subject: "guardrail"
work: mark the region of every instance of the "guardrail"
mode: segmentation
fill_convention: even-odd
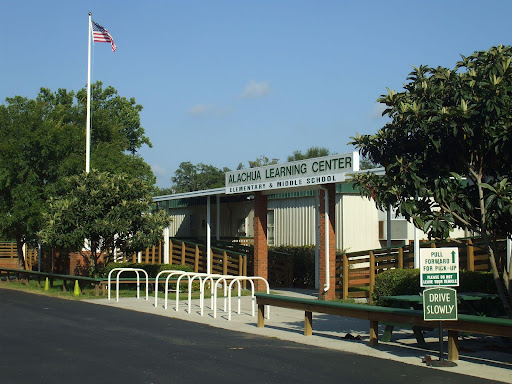
[[[40,284],[40,279],[43,277],[49,279],[51,285],[53,285],[54,279],[60,279],[64,281],[63,288],[64,291],[67,291],[65,281],[76,281],[86,283],[94,284],[95,288],[95,295],[99,297],[99,285],[104,279],[79,276],[66,275],[62,274],[57,274],[45,272],[32,271],[8,268],[0,268],[0,279],[4,273],[7,277],[7,281],[10,281],[10,276],[15,275],[18,281],[24,280],[27,285],[30,276],[37,278],[39,286]],[[25,277],[24,279],[21,277]]]

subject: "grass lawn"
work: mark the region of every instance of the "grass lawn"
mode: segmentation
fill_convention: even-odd
[[[51,296],[74,300],[93,299],[102,299],[107,297],[108,294],[96,296],[94,286],[92,285],[83,287],[81,296],[74,296],[74,285],[68,282],[66,290],[63,289],[64,281],[55,279],[52,287],[45,291],[44,289],[45,281],[42,279],[39,285],[37,280],[30,280],[28,284],[14,280],[9,281],[3,280],[0,281],[0,289],[12,289]],[[119,297],[136,297],[136,286],[133,284],[120,284]],[[187,289],[185,284],[180,294],[180,300],[188,299]],[[200,299],[198,286],[192,292],[192,299]],[[140,283],[140,297],[145,297],[145,283]],[[170,291],[167,299],[172,300],[176,298],[175,292]],[[158,298],[164,298],[163,288],[159,288]],[[111,298],[115,298],[115,284],[112,284],[112,289]],[[206,289],[205,298],[211,298],[210,289]],[[242,296],[249,295],[250,291],[246,290],[242,290]],[[223,297],[223,290],[218,290],[219,297]],[[154,297],[154,293],[150,289],[149,296]],[[236,290],[232,292],[235,294]]]

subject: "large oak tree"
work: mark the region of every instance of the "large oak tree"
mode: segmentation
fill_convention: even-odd
[[[46,88],[42,88],[35,99],[30,99],[19,96],[7,98],[4,104],[0,105],[0,217],[0,238],[7,240],[17,240],[19,267],[24,268],[24,261],[22,249],[25,243],[38,241],[36,233],[41,229],[41,215],[47,199],[61,187],[65,177],[80,174],[85,167],[85,131],[86,109],[85,89],[75,92],[62,89],[53,92]],[[144,130],[140,125],[140,113],[142,106],[136,104],[134,99],[127,99],[118,95],[116,90],[112,87],[103,88],[102,83],[98,82],[92,85],[92,130],[91,163],[93,168],[113,173],[124,172],[133,177],[141,179],[152,185],[155,179],[150,167],[136,152],[144,144],[150,145],[149,139],[144,134]]]

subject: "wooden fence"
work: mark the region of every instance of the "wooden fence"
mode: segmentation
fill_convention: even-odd
[[[18,262],[17,249],[16,242],[0,242],[0,267],[9,268],[13,268],[15,269],[19,267]],[[35,266],[37,266],[38,260],[37,249],[31,248],[27,246],[25,248],[25,269],[31,269]]]
[[[347,253],[336,256],[336,289],[338,297],[345,299],[361,297],[371,298],[375,283],[375,278],[377,274],[389,269],[401,269],[414,268],[414,244],[367,251]],[[464,239],[459,241],[433,242],[420,243],[420,247],[430,247],[434,248],[449,247],[457,247],[459,251],[459,268],[471,271],[490,271],[488,255],[484,244],[473,239]],[[506,248],[505,241],[499,242],[498,252],[504,252]]]
[[[336,265],[336,283],[335,287],[338,297],[343,298],[371,297],[374,287],[376,275],[388,269],[401,268],[414,268],[414,251],[411,245],[342,254],[337,256]],[[211,254],[212,273],[237,275],[246,276],[254,274],[252,250],[250,247],[241,247],[234,249],[228,249],[217,247],[211,247]],[[490,267],[487,253],[484,244],[473,239],[466,239],[459,241],[428,243],[421,243],[420,247],[459,247],[459,268],[471,271],[489,271]],[[169,246],[170,264],[189,265],[195,272],[207,272],[206,245],[186,240],[170,239]],[[269,253],[268,265],[269,275],[269,282],[274,287],[293,287],[293,261],[290,256]],[[16,244],[12,242],[0,242],[0,267],[11,268],[18,268]],[[147,264],[158,264],[163,263],[163,242],[147,249],[141,253],[141,262]],[[26,270],[37,269],[38,262],[37,249],[26,248]],[[129,256],[120,256],[117,261],[137,263],[137,254]],[[504,251],[506,246],[504,241],[499,243],[498,252]],[[240,252],[244,248],[246,252]]]
[[[188,241],[170,239],[170,248],[169,252],[171,264],[188,265],[196,272],[207,272],[207,248],[203,244],[195,243]],[[211,273],[224,274],[247,276],[248,266],[247,255],[234,251],[217,248],[211,248],[210,252],[211,258]]]

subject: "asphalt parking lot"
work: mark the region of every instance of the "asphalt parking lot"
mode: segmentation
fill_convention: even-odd
[[[173,318],[82,302],[53,298],[0,288],[0,374],[2,383],[168,383],[193,383],[201,381],[211,383],[281,383],[285,382],[304,383],[427,383],[489,383],[493,381],[377,358],[245,333],[237,332]]]

